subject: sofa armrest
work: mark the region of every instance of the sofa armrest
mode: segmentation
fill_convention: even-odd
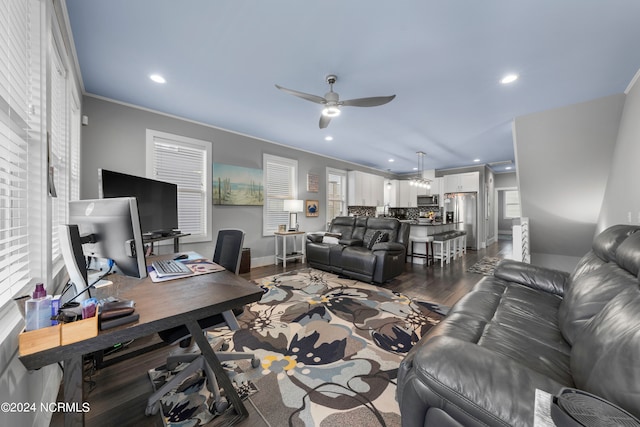
[[[306,234],[306,240],[309,242],[317,243],[321,243],[325,234],[325,232],[311,232]]]
[[[374,244],[371,250],[374,252],[378,251],[382,251],[395,252],[400,253],[405,250],[405,248],[403,244],[395,242],[382,242]]]
[[[531,425],[534,415],[535,390],[539,389],[554,394],[564,386],[548,377],[529,368],[508,357],[492,351],[476,344],[445,336],[438,336],[430,339],[426,345],[417,344],[401,364],[398,381],[398,399],[403,420],[407,420],[406,426],[424,426],[424,416],[429,408],[439,408],[443,410],[463,425],[487,425],[496,426]]]
[[[505,260],[499,263],[494,273],[494,276],[504,280],[518,283],[529,287],[558,295],[563,296],[566,283],[569,277],[569,273],[537,266],[517,261],[509,260]]]
[[[359,239],[340,239],[339,242],[341,245],[348,246],[363,246],[363,240]]]

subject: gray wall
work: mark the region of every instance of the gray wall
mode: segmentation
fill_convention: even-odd
[[[612,224],[627,223],[640,224],[640,190],[638,184],[640,180],[640,86],[639,71],[632,87],[628,90],[619,129],[615,152],[612,160],[603,204],[598,220],[597,228],[599,232]]]
[[[561,255],[571,257],[581,257],[590,249],[603,200],[625,98],[624,93],[574,105],[516,118],[514,126],[514,143],[522,208],[522,215],[530,218],[531,245],[532,263],[543,264],[549,255]]]
[[[81,170],[81,198],[96,198],[98,194],[98,168],[104,168],[141,176],[145,175],[146,128],[212,142],[213,162],[262,169],[263,152],[298,160],[298,186],[300,199],[316,199],[320,201],[321,208],[319,217],[308,218],[299,213],[300,229],[307,231],[324,230],[326,222],[325,206],[326,200],[326,167],[348,170],[360,170],[381,175],[386,173],[358,165],[317,155],[227,131],[86,95],[83,99],[83,114],[88,116],[90,125],[82,127]],[[245,246],[250,248],[254,266],[273,261],[274,247],[273,237],[262,237],[263,207],[247,206],[238,207],[214,205],[213,210],[213,237],[220,228],[237,227],[244,229],[246,233]],[[214,242],[181,245],[182,250],[194,250],[210,257],[213,253]],[[320,175],[320,189],[318,193],[306,193],[306,179],[307,173]]]

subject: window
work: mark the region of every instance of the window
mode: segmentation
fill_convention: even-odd
[[[521,216],[521,210],[519,196],[519,191],[515,190],[509,190],[504,192],[504,215],[505,219],[517,218]]]
[[[327,209],[326,218],[328,223],[337,216],[346,215],[346,193],[347,171],[327,168]]]
[[[212,165],[211,142],[204,141],[147,129],[147,178],[173,183],[178,186],[178,218],[179,228],[182,233],[192,234],[183,240],[187,242],[212,241],[211,222],[211,173]]]
[[[42,110],[40,91],[42,78],[39,65],[40,49],[40,27],[39,23],[40,5],[38,1],[10,0],[0,0],[0,307],[30,283],[32,277],[45,277],[46,267],[41,251],[45,246],[43,212],[46,206],[41,202],[44,195],[42,174],[41,149],[42,119],[39,114]]]
[[[263,157],[263,172],[265,187],[265,197],[263,209],[263,235],[266,236],[272,235],[278,229],[278,225],[283,224],[288,224],[289,218],[289,213],[283,210],[283,201],[286,199],[297,199],[297,161],[295,160],[264,154]]]

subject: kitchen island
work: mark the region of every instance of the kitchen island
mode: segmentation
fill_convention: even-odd
[[[416,243],[412,245],[411,243],[416,237],[416,240],[424,240],[424,238],[443,232],[454,230],[459,228],[458,226],[462,222],[449,222],[445,224],[441,222],[425,222],[417,220],[404,220],[400,222],[405,222],[410,224],[410,242],[408,246],[408,251],[407,258],[411,257],[414,248],[416,257],[412,257],[412,262],[418,264],[425,264],[427,259],[423,257],[426,255],[426,243]],[[422,258],[418,258],[417,256],[422,256]]]

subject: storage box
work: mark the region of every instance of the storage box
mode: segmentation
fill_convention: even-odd
[[[90,338],[94,337],[98,335],[98,315],[91,318],[77,321],[29,331],[24,331],[19,334],[19,355],[23,356],[45,350],[62,345],[70,344]]]
[[[90,338],[94,337],[98,335],[98,314],[90,318],[73,322],[62,324],[60,339],[60,344],[65,345],[70,344]]]
[[[55,347],[60,346],[61,338],[61,324],[49,327],[28,331],[24,331],[19,334],[19,354],[22,356],[34,353]]]

